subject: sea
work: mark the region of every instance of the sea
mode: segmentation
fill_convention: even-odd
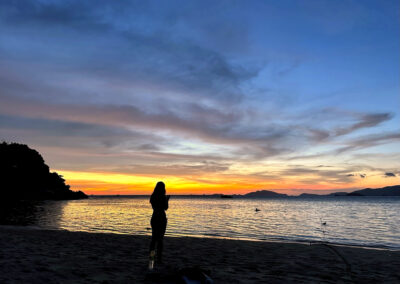
[[[346,197],[288,198],[262,199],[191,197],[177,197],[171,196],[167,213],[168,222],[166,235],[178,237],[186,236],[191,237],[223,238],[239,240],[269,241],[321,242],[382,248],[400,249],[400,197]],[[39,212],[35,218],[34,225],[43,228],[61,230],[138,235],[151,235],[150,219],[152,212],[148,197],[138,196],[120,197],[91,197],[85,200],[57,201],[47,201],[39,205]]]

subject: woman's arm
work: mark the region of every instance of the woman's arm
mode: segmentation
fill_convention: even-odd
[[[168,208],[168,204],[170,197],[170,195],[167,195],[165,201],[164,211],[165,210],[169,209]]]

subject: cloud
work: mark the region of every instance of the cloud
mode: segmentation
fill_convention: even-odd
[[[95,124],[100,124],[109,128],[122,129],[133,129],[138,132],[161,133],[171,133],[182,139],[199,139],[204,142],[219,145],[231,146],[237,148],[235,155],[244,155],[264,157],[275,155],[289,151],[294,143],[299,144],[299,137],[292,141],[291,133],[295,130],[288,128],[281,128],[276,125],[255,125],[251,127],[241,125],[244,114],[225,114],[219,110],[197,107],[193,107],[195,115],[182,118],[177,113],[162,109],[156,113],[147,112],[135,106],[89,105],[84,106],[63,104],[59,105],[41,103],[34,101],[21,101],[11,98],[0,96],[0,112],[9,116],[20,116],[33,119],[44,118],[48,120],[58,120],[72,123]],[[204,111],[211,113],[210,117],[205,116]],[[204,120],[200,117],[204,115]]]
[[[361,137],[353,139],[347,142],[345,142],[347,145],[336,150],[335,153],[337,154],[341,154],[347,152],[371,147],[379,145],[391,143],[395,142],[400,141],[400,134],[396,132],[390,132],[388,133],[375,134],[369,135],[365,135]]]
[[[350,177],[354,177],[359,176],[361,178],[366,178],[367,175],[363,173],[359,173],[361,174],[348,174],[345,176]]]
[[[35,118],[30,118],[18,116],[9,116],[0,114],[0,128],[5,129],[5,128],[19,130],[17,129],[36,131],[38,135],[52,136],[65,137],[63,136],[73,137],[77,136],[84,137],[100,138],[109,137],[115,137],[122,138],[135,135],[134,133],[125,129],[101,125],[101,124],[65,121],[55,119]]]
[[[384,175],[384,177],[396,177],[396,174],[391,172],[386,172]]]
[[[286,177],[298,177],[304,182],[338,184],[357,181],[376,169],[354,166],[352,158],[357,157],[355,164],[373,158],[356,156],[354,151],[400,141],[392,119],[394,115],[389,106],[392,97],[385,95],[381,111],[371,112],[369,99],[357,102],[357,109],[370,111],[353,111],[355,101],[345,100],[342,90],[335,94],[337,82],[347,96],[361,94],[364,90],[351,87],[358,84],[354,77],[343,80],[343,74],[354,73],[364,77],[373,77],[354,69],[355,61],[336,69],[337,60],[320,35],[321,29],[308,26],[311,19],[295,10],[282,8],[290,5],[232,3],[231,1],[169,2],[132,1],[126,2],[100,0],[95,3],[80,1],[21,1],[0,1],[0,137],[28,143],[49,154],[49,161],[65,169],[122,172],[144,174],[151,173],[184,175],[219,174],[227,176],[232,168],[250,172],[240,176],[244,181],[248,175],[260,182],[270,179],[278,181]],[[315,38],[321,43],[311,55],[316,57],[309,61],[309,48],[298,44],[293,35],[294,28],[307,31],[307,38]],[[393,154],[389,163],[380,172],[393,172],[396,152],[386,151]],[[259,169],[270,162],[280,164],[270,172]],[[358,50],[358,42],[344,46],[350,52]],[[312,14],[329,13],[326,7],[318,7]],[[304,160],[302,166],[290,164],[295,160]],[[347,6],[340,5],[339,10],[349,11]],[[385,58],[379,57],[379,62],[390,62]],[[326,73],[331,79],[317,73]],[[371,88],[371,94],[380,92]],[[255,164],[254,170],[246,165]],[[324,53],[322,62],[318,57]],[[381,161],[390,159],[382,156]]]
[[[361,129],[368,128],[372,128],[392,119],[394,115],[391,113],[357,113],[348,111],[340,110],[336,108],[329,108],[309,112],[313,113],[305,120],[305,130],[307,130],[309,137],[315,141],[320,142],[326,142],[330,140],[334,140],[340,137],[354,132]],[[319,121],[317,125],[321,128],[316,128],[315,121]],[[337,123],[342,126],[337,127]],[[337,122],[334,124],[331,122]],[[299,119],[302,120],[301,116]]]
[[[348,127],[344,128],[340,128],[335,131],[335,136],[341,136],[355,131],[364,128],[368,128],[376,126],[382,123],[391,119],[392,119],[393,115],[389,113],[376,113],[374,114],[365,114],[361,115],[359,121]]]
[[[325,130],[315,129],[309,128],[308,131],[312,139],[312,140],[319,141],[323,141],[328,139],[331,135],[329,132],[330,131]]]
[[[219,52],[198,44],[184,35],[171,36],[163,32],[152,31],[153,26],[148,29],[138,26],[123,27],[124,22],[115,17],[129,17],[122,11],[126,9],[135,14],[146,7],[131,5],[125,7],[118,4],[112,5],[90,5],[75,1],[68,4],[24,1],[24,5],[18,2],[3,4],[4,26],[2,36],[2,50],[11,65],[10,59],[24,58],[25,62],[34,62],[51,75],[56,68],[58,73],[64,73],[63,80],[70,78],[73,72],[77,78],[92,77],[99,85],[102,81],[115,82],[119,85],[128,85],[144,92],[163,93],[191,100],[193,95],[211,100],[224,100],[239,101],[243,96],[241,84],[257,76],[260,68],[240,65],[232,62]],[[34,34],[35,38],[44,39],[31,42],[29,34]],[[15,49],[15,42],[19,42],[19,48]],[[148,20],[153,19],[151,14]],[[48,40],[50,34],[52,41]],[[156,25],[162,25],[156,21]]]
[[[177,163],[168,163],[148,165],[138,164],[133,164],[122,167],[109,168],[108,170],[111,172],[122,173],[136,175],[155,175],[162,176],[166,175],[171,176],[202,176],[208,174],[222,173],[228,170],[230,165],[229,163],[220,162],[212,161],[200,161],[196,163],[179,164]]]
[[[294,167],[289,167],[279,172],[278,176],[293,177],[298,177],[301,179],[307,180],[307,182],[326,182],[328,181],[334,183],[347,183],[352,181],[352,178],[356,175],[352,174],[348,174],[349,170],[352,170],[351,166],[338,168],[338,167],[332,168],[334,167],[322,167],[318,166],[314,167],[312,166],[308,167],[300,166],[296,166]]]

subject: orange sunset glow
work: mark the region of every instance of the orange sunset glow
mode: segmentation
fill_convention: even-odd
[[[60,170],[58,172],[63,175],[74,190],[85,190],[86,194],[103,195],[128,195],[132,194],[145,195],[150,195],[157,181],[162,180],[167,184],[167,190],[169,194],[212,194],[216,193],[229,194],[242,194],[257,190],[263,189],[272,190],[276,192],[292,195],[298,195],[302,193],[309,192],[324,194],[339,191],[347,191],[358,188],[377,187],[387,186],[387,181],[384,177],[374,176],[367,180],[339,184],[332,184],[328,182],[322,182],[311,185],[308,183],[296,183],[296,180],[300,180],[308,177],[293,177],[284,181],[276,180],[265,180],[261,178],[230,175],[220,176],[216,175],[192,177],[184,176],[180,177],[174,176],[168,176],[160,177],[147,175],[143,176],[109,173],[81,172],[64,171]],[[313,175],[307,178],[312,179]]]

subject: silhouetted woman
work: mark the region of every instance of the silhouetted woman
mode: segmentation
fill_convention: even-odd
[[[168,208],[168,203],[170,196],[166,196],[165,184],[160,181],[156,185],[153,193],[150,198],[150,202],[152,206],[153,210],[153,214],[151,220],[152,233],[152,237],[150,245],[150,255],[154,251],[157,245],[157,262],[160,263],[162,262],[163,238],[166,230],[167,222],[166,214],[165,212]]]

